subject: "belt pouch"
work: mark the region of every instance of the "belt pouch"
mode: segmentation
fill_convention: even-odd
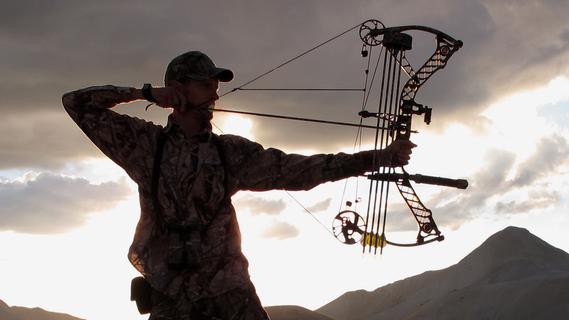
[[[140,314],[147,314],[151,312],[152,308],[152,289],[150,285],[143,276],[138,276],[140,277],[133,278],[131,282],[131,294],[130,301],[136,301],[137,308]]]

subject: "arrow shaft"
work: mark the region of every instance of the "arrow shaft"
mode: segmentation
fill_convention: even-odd
[[[216,112],[223,112],[241,114],[257,116],[273,118],[291,120],[309,122],[325,124],[345,126],[362,128],[373,129],[379,129],[375,126],[353,123],[326,120],[309,118],[298,117],[282,115],[269,114],[263,113],[249,112],[245,111],[224,109],[217,108],[213,108],[209,110]],[[378,128],[381,129],[389,129],[387,128]]]

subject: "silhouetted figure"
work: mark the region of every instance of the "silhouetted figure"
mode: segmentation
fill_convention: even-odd
[[[275,148],[265,149],[259,144],[236,135],[216,135],[211,132],[212,109],[218,97],[218,83],[232,81],[233,73],[227,69],[217,68],[209,57],[199,51],[190,51],[175,58],[168,65],[165,76],[165,87],[153,88],[147,84],[140,89],[107,85],[91,87],[67,93],[63,97],[63,105],[72,118],[84,132],[107,156],[124,169],[139,186],[141,213],[128,257],[132,264],[145,277],[135,280],[133,293],[142,312],[151,312],[150,319],[269,319],[262,307],[248,273],[248,263],[241,251],[240,233],[231,199],[232,195],[241,190],[263,191],[275,189],[308,190],[322,183],[362,174],[372,168],[374,150],[352,154],[321,154],[310,156],[287,154]],[[115,112],[110,109],[118,104],[145,99],[172,110],[166,127]],[[415,145],[408,141],[396,141],[385,149],[375,152],[382,166],[400,166],[407,163],[411,150]],[[141,293],[140,287],[148,289]]]

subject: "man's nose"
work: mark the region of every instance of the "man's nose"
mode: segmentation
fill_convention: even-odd
[[[212,97],[214,101],[217,101],[219,98],[219,96],[217,92],[214,92],[213,97]]]

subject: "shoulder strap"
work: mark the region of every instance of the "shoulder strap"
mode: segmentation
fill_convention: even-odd
[[[160,171],[164,148],[166,138],[166,134],[162,129],[158,135],[156,151],[153,163],[153,168],[151,186],[151,190],[153,206],[154,212],[156,216],[156,220],[161,226],[165,226],[163,217],[160,205],[158,199],[158,191]]]
[[[156,220],[162,228],[166,226],[159,202],[158,197],[158,192],[160,171],[166,137],[166,133],[161,130],[158,136],[155,156],[153,164],[153,168],[151,186],[151,192],[154,211]],[[216,135],[212,134],[211,140],[218,152],[224,171],[224,181],[225,195],[224,197],[226,201],[230,199],[228,177],[229,172],[229,167],[227,166],[225,154],[223,149],[221,146],[220,138]]]
[[[217,135],[212,133],[211,140],[215,147],[216,147],[224,172],[224,197],[226,201],[230,198],[229,191],[229,178],[228,180],[229,172],[229,167],[227,164],[227,159],[225,155],[225,153],[221,145],[220,137]]]

